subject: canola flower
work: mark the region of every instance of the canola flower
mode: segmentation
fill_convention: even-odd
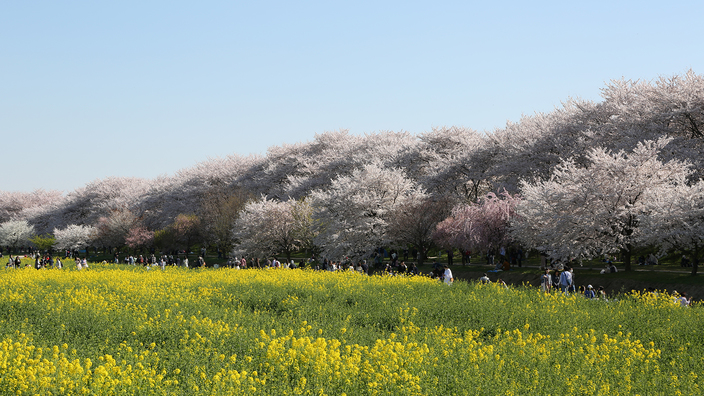
[[[531,288],[506,289],[457,281],[450,289],[426,277],[394,277],[293,270],[188,270],[146,271],[141,268],[93,265],[90,271],[19,269],[0,273],[0,394],[132,394],[393,395],[472,394],[536,395],[701,394],[702,340],[697,327],[703,317],[699,305],[686,310],[676,305],[670,296],[634,293],[609,303],[541,293]]]

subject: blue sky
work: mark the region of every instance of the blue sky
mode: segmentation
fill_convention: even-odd
[[[29,191],[39,188],[70,191],[96,179],[111,176],[154,177],[191,166],[210,157],[253,153],[264,154],[269,146],[311,140],[315,134],[344,128],[358,134],[388,130],[421,133],[434,127],[457,125],[490,132],[523,115],[551,111],[569,96],[598,101],[601,88],[611,79],[651,79],[687,72],[704,73],[703,25],[704,1],[614,1],[571,3],[562,1],[428,2],[397,1],[239,2],[120,1],[4,2],[0,5],[0,134],[6,166],[0,174],[0,191]]]

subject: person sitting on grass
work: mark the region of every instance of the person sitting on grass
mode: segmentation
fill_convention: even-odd
[[[678,303],[679,301],[680,306],[685,307],[690,306],[691,302],[691,296],[688,300],[686,292],[682,292],[677,300]]]
[[[503,271],[509,271],[510,269],[510,264],[508,260],[504,260],[503,263],[503,268],[502,266]]]
[[[604,274],[609,273],[611,272],[610,267],[610,265],[608,264],[606,264],[605,268],[600,271],[600,274]]]
[[[408,271],[410,275],[419,275],[419,271],[415,263],[411,263],[411,265]]]
[[[486,284],[491,283],[491,282],[488,276],[487,277],[487,273],[484,273],[482,277],[479,279],[482,284]]]
[[[604,301],[608,302],[605,291],[603,286],[599,286],[598,291],[598,298]]]

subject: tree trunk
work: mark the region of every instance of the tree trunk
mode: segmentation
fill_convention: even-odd
[[[694,246],[694,251],[692,263],[692,276],[696,276],[697,275],[699,259],[699,252],[698,245],[695,241]]]
[[[624,249],[622,249],[621,253],[623,257],[624,267],[625,267],[625,271],[631,271],[631,264],[632,246],[628,243]]]
[[[424,249],[422,248],[418,250],[418,262],[417,266],[420,267],[424,262],[427,257],[426,249]]]

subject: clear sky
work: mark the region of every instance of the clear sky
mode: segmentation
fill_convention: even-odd
[[[0,176],[0,191],[29,191],[39,188],[69,191],[106,176],[154,177],[173,173],[208,158],[233,154],[265,154],[268,146],[312,140],[316,133],[341,129],[360,134],[388,130],[421,133],[434,127],[457,125],[490,132],[523,115],[551,111],[569,96],[598,101],[601,88],[611,79],[651,79],[687,72],[704,73],[704,2],[700,1],[459,1],[455,2],[375,1],[197,1],[122,1],[116,2],[80,1],[5,1],[0,4],[0,133],[4,166]]]

